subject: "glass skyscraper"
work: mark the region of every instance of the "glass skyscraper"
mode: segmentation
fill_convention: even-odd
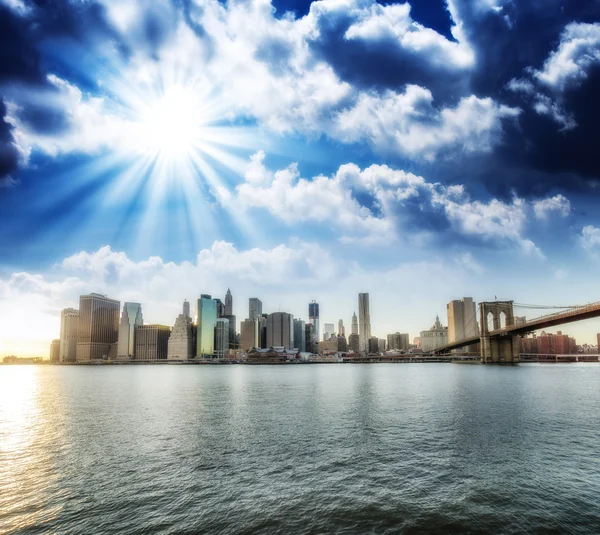
[[[215,331],[217,320],[217,301],[212,299],[210,295],[202,294],[200,298],[197,302],[197,334],[196,357],[199,359],[212,359],[214,356],[214,345]]]
[[[249,298],[249,320],[255,320],[260,319],[262,315],[262,302],[257,298]]]
[[[107,358],[112,344],[118,342],[120,302],[101,294],[93,293],[88,295],[80,296],[78,330],[76,356],[76,361],[86,361]]]
[[[119,326],[118,347],[117,357],[123,359],[131,359],[135,358],[135,344],[136,328],[143,325],[143,320],[141,307],[140,303],[125,302],[124,305]]]

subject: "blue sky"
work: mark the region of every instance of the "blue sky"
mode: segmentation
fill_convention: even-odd
[[[3,317],[0,352],[45,353],[50,339],[58,335],[59,309],[77,305],[79,294],[98,290],[120,299],[142,301],[146,321],[172,325],[181,301],[208,292],[222,297],[231,286],[238,318],[247,317],[247,297],[262,297],[266,311],[285,310],[306,319],[308,301],[320,301],[323,322],[350,322],[359,291],[371,292],[373,333],[408,332],[414,336],[444,315],[447,301],[471,295],[476,301],[500,298],[535,304],[568,305],[599,300],[600,218],[597,213],[600,166],[597,154],[600,82],[600,1],[572,1],[434,0],[398,3],[355,0],[221,2],[104,0],[37,2],[26,0],[0,0],[0,311]],[[582,342],[593,342],[600,325],[592,320],[566,328]]]

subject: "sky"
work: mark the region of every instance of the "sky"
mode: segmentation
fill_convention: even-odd
[[[446,302],[468,296],[478,301],[508,298],[520,304],[563,306],[599,301],[600,249],[600,0],[423,0],[399,3],[358,0],[135,1],[131,0],[0,0],[0,354],[48,355],[50,341],[59,335],[60,309],[78,306],[78,295],[99,291],[122,301],[141,301],[146,322],[172,325],[185,297],[194,303],[202,292],[222,298],[230,287],[238,320],[248,317],[248,297],[261,297],[265,312],[286,311],[306,320],[310,300],[320,302],[321,322],[350,324],[359,292],[370,292],[372,334],[382,337],[397,330],[415,336],[432,325],[437,314],[446,325]],[[583,343],[595,343],[600,320],[590,320],[562,328]],[[534,318],[545,311],[516,308],[514,313]]]

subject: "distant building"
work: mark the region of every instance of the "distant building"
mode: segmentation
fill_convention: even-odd
[[[216,324],[218,316],[217,311],[217,300],[212,299],[210,295],[206,294],[202,294],[200,298],[197,302],[197,319],[196,352],[196,358],[203,360],[214,358],[214,341]]]
[[[220,298],[215,298],[214,300],[216,304],[217,316],[217,318],[220,318],[224,316],[225,312],[225,305],[221,300]]]
[[[376,337],[370,337],[368,341],[368,353],[379,353],[380,349],[379,351],[378,338]]]
[[[520,353],[529,354],[538,354],[537,338],[534,334],[532,337],[520,337]]]
[[[382,352],[386,351],[387,347],[386,340],[384,339],[378,339],[378,347],[380,352]]]
[[[358,320],[356,314],[356,312],[354,312],[352,317],[351,328],[351,334],[359,334],[358,329]]]
[[[347,352],[348,350],[348,346],[347,342],[346,337],[342,335],[338,335],[337,337],[338,351],[341,352]]]
[[[293,338],[294,342],[294,347],[298,349],[301,352],[306,352],[306,325],[304,321],[300,319],[294,319],[293,322],[294,330],[294,334]]]
[[[359,316],[358,321],[360,350],[364,352],[368,350],[368,341],[371,337],[370,309],[369,308],[369,293],[358,293],[358,302]]]
[[[341,320],[340,318],[338,321],[338,332],[337,334],[341,336],[346,336],[345,331],[345,329],[342,318]]]
[[[263,313],[259,320],[259,327],[260,341],[259,348],[267,348],[267,319],[268,315]]]
[[[238,345],[236,327],[236,316],[232,314],[230,315],[225,314],[221,317],[228,320],[229,330],[229,349],[237,349]]]
[[[421,348],[421,338],[420,336],[418,337],[414,337],[413,340],[413,346],[416,348]]]
[[[387,336],[387,343],[386,345],[388,350],[405,350],[405,351],[409,349],[409,334],[396,332],[397,333],[389,334]]]
[[[117,358],[130,360],[135,358],[135,338],[136,328],[143,325],[142,309],[140,303],[124,302],[123,309],[119,326],[119,331],[117,353]]]
[[[577,345],[575,339],[559,331],[556,334],[543,332],[537,336],[537,354],[544,354],[557,355],[566,354],[573,354],[577,352]],[[523,347],[524,338],[520,340]]]
[[[60,349],[61,343],[60,339],[56,339],[51,342],[49,358],[50,362],[54,363],[58,363],[60,360]]]
[[[224,311],[225,316],[232,316],[233,314],[233,301],[231,292],[229,288],[228,287],[227,292],[225,298],[225,313]]]
[[[338,351],[338,342],[337,337],[319,342],[318,347],[318,354],[324,354]]]
[[[118,342],[120,302],[101,294],[93,293],[80,296],[76,359],[79,363],[94,360],[107,359],[109,355],[111,344]]]
[[[294,338],[293,315],[283,312],[277,312],[267,315],[267,348],[279,346],[289,349],[294,349]]]
[[[247,319],[241,322],[240,347],[241,351],[247,351],[252,348],[260,348],[260,331],[259,333],[260,320],[258,319]]]
[[[472,298],[468,297],[464,297],[461,301],[457,300],[452,301],[447,305],[448,321],[448,343],[452,343],[466,338],[479,336],[479,328],[476,316],[476,305]],[[476,351],[477,345],[473,345],[462,349],[468,352],[472,351]]]
[[[522,325],[526,323],[527,323],[526,316],[515,316],[514,319],[514,324],[517,325]]]
[[[356,353],[360,352],[359,334],[355,333],[354,333],[349,336],[348,341],[348,349]]]
[[[168,356],[168,344],[170,333],[170,327],[162,325],[144,325],[136,327],[135,344],[135,361],[167,360]]]
[[[309,304],[308,309],[309,321],[314,327],[313,337],[312,341],[316,349],[317,349],[316,345],[319,341],[320,329],[320,317],[319,304],[314,300]]]
[[[225,318],[218,318],[216,322],[214,348],[214,357],[217,359],[225,359],[229,353],[230,335],[229,320]]]
[[[329,340],[333,334],[336,334],[334,324],[330,323],[325,323],[324,325],[323,340]]]
[[[189,303],[184,300],[183,309],[183,313],[178,316],[168,341],[168,360],[185,360],[192,359],[194,355],[193,333],[192,328],[192,321],[189,312]]]
[[[448,344],[448,328],[443,326],[440,321],[438,316],[436,314],[436,319],[433,325],[429,330],[421,331],[420,336],[420,347],[423,352],[430,352],[438,348]]]
[[[305,323],[305,351],[309,353],[318,353],[318,347],[314,341],[315,336],[314,331],[314,325],[310,323]]]
[[[79,310],[71,308],[68,308],[61,311],[60,342],[59,362],[76,362],[77,339],[78,335]]]
[[[286,362],[294,361],[298,360],[299,354],[298,352],[292,349],[288,349],[281,346],[264,349],[252,348],[247,354],[247,362],[252,364]]]
[[[249,301],[249,316],[248,316],[250,320],[256,320],[261,318],[263,314],[262,311],[262,303],[260,299],[256,298],[250,298]]]

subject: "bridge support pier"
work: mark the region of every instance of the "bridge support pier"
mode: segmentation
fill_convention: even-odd
[[[519,362],[520,346],[520,340],[518,336],[507,335],[505,336],[490,336],[490,332],[488,320],[491,316],[492,324],[492,330],[498,330],[501,326],[500,316],[503,314],[505,318],[505,326],[509,326],[514,324],[513,301],[497,301],[495,302],[484,302],[480,303],[480,344],[481,358],[483,363],[506,364],[515,364]]]

